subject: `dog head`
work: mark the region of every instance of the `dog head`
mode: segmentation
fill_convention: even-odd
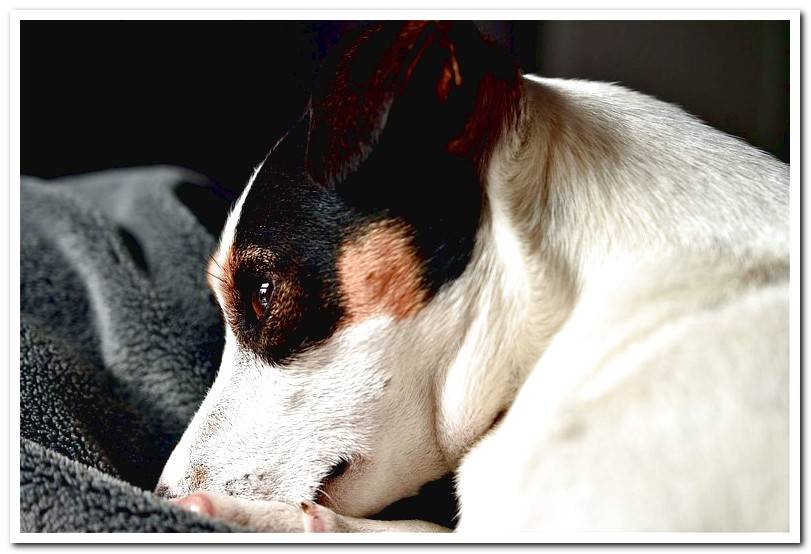
[[[377,25],[356,33],[341,55],[327,64],[305,115],[273,149],[252,178],[230,215],[209,271],[211,285],[226,319],[226,347],[216,380],[167,464],[158,487],[160,493],[174,497],[205,489],[252,499],[317,500],[347,515],[369,515],[452,469],[454,462],[437,433],[437,380],[454,356],[466,331],[464,318],[454,319],[466,295],[462,280],[475,250],[485,196],[482,181],[492,147],[516,114],[520,84],[517,68],[495,45],[483,39],[473,25],[414,22]]]

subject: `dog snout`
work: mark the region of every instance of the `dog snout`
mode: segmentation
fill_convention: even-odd
[[[154,491],[155,495],[169,500],[181,497],[185,495],[177,488],[171,486],[163,482],[159,481]]]
[[[158,496],[169,499],[185,496],[191,492],[187,477],[189,474],[189,459],[187,450],[183,444],[179,444],[172,452],[158,480],[154,493]]]
[[[173,498],[186,495],[199,490],[207,490],[209,483],[209,470],[207,466],[202,464],[195,464],[179,478],[171,476],[171,473],[167,471],[161,476],[155,490],[155,494],[167,498]],[[167,469],[171,469],[171,465],[167,465]]]
[[[188,479],[190,487],[193,490],[205,489],[208,483],[208,476],[209,474],[208,469],[205,465],[197,464],[191,468]]]

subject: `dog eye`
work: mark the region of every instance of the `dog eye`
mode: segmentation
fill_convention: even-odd
[[[263,282],[252,292],[251,305],[257,319],[261,319],[268,309],[273,291],[272,283],[268,282]]]

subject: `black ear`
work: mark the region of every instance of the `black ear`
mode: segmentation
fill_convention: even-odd
[[[377,23],[350,38],[341,55],[325,66],[313,94],[306,160],[307,174],[319,187],[336,193],[341,202],[364,220],[393,219],[406,224],[418,256],[424,261],[424,281],[431,292],[460,275],[471,258],[482,207],[482,169],[496,139],[515,116],[520,100],[520,73],[510,58],[492,42],[486,41],[471,22],[416,22]]]
[[[518,106],[520,74],[512,59],[496,45],[483,37],[471,22],[416,22],[390,22],[374,25],[359,32],[349,39],[341,55],[326,64],[313,94],[307,160],[308,171],[315,181],[327,186],[336,186],[354,172],[376,148],[400,149],[402,163],[419,163],[440,153],[466,160],[480,168],[493,143],[508,120],[514,116]]]

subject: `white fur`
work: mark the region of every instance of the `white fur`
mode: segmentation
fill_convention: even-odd
[[[237,349],[229,332],[220,375],[172,457],[163,481],[185,494],[184,477],[195,457],[214,469],[208,489],[261,500],[308,498],[337,456],[361,456],[366,461],[343,478],[331,508],[350,516],[367,515],[447,471],[456,471],[461,505],[460,532],[519,530],[786,530],[788,521],[788,167],[736,139],[713,130],[673,106],[615,85],[526,77],[522,117],[500,140],[487,170],[485,207],[474,255],[463,276],[444,288],[416,317],[400,322],[381,316],[344,331],[286,367],[272,367]],[[266,485],[248,477],[239,490],[227,490],[229,480],[266,472]],[[223,234],[223,246],[230,242],[240,209],[239,203]],[[504,409],[508,415],[493,428],[493,419]]]
[[[246,186],[231,209],[220,237],[219,245],[214,256],[214,260],[219,268],[223,267],[230,247],[234,241],[236,229],[238,225],[242,208],[255,180],[268,158],[284,139],[286,134],[274,144],[260,164],[257,165],[251,175]]]

